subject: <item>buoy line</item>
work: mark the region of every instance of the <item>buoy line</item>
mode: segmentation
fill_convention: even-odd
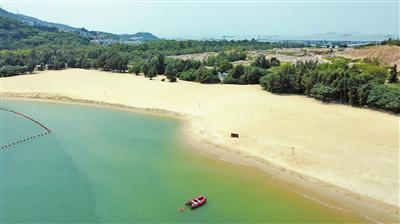
[[[52,131],[44,125],[38,121],[28,116],[23,114],[16,111],[10,110],[11,109],[0,108],[0,110],[1,110],[16,114],[16,115],[24,118],[29,120],[33,122],[46,131],[44,133],[40,133],[29,137],[17,140],[8,144],[4,145],[1,146],[1,149],[6,149],[17,144],[22,143],[26,141],[42,137],[51,133]]]

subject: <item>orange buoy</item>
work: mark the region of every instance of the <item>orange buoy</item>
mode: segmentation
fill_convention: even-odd
[[[182,213],[182,211],[183,213],[185,209],[183,208],[178,208],[178,211]]]

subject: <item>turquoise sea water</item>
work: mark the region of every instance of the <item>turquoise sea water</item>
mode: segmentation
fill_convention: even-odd
[[[52,130],[51,134],[21,143],[1,151],[1,221],[5,223],[10,222],[77,222],[81,223],[116,222],[152,222],[187,223],[192,222],[209,223],[222,222],[226,223],[283,222],[357,222],[366,221],[355,216],[329,208],[291,192],[269,179],[267,174],[257,170],[221,161],[196,152],[179,143],[179,122],[175,120],[117,110],[85,106],[4,100],[1,107],[14,110],[30,116],[44,124]],[[26,137],[43,132],[39,126],[12,113],[1,111],[1,145]],[[209,199],[206,205],[194,210],[187,209],[182,214],[176,210],[184,205],[185,200],[204,193]]]

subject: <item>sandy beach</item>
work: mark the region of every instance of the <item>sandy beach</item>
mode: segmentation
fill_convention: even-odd
[[[30,75],[25,75],[0,79],[2,97],[50,98],[56,100],[101,102],[157,111],[165,111],[183,117],[186,122],[185,129],[187,136],[211,147],[206,147],[211,154],[222,155],[227,151],[232,152],[240,159],[270,164],[297,174],[313,183],[326,186],[337,186],[326,193],[338,192],[341,198],[346,198],[351,209],[365,203],[369,207],[365,211],[376,211],[372,216],[379,221],[398,222],[399,210],[399,116],[387,113],[368,109],[335,104],[326,104],[303,96],[287,95],[275,95],[262,90],[259,85],[206,85],[182,81],[175,83],[161,82],[159,77],[153,80],[130,74],[111,73],[92,70],[69,69],[61,71],[48,71]],[[237,140],[230,137],[231,132],[237,133],[241,136]],[[303,184],[303,188],[309,188],[308,184]]]

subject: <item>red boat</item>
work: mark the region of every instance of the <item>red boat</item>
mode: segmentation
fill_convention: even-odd
[[[196,208],[206,203],[207,198],[205,196],[201,195],[199,196],[198,196],[188,201],[185,205],[186,205],[193,209],[194,208]]]

